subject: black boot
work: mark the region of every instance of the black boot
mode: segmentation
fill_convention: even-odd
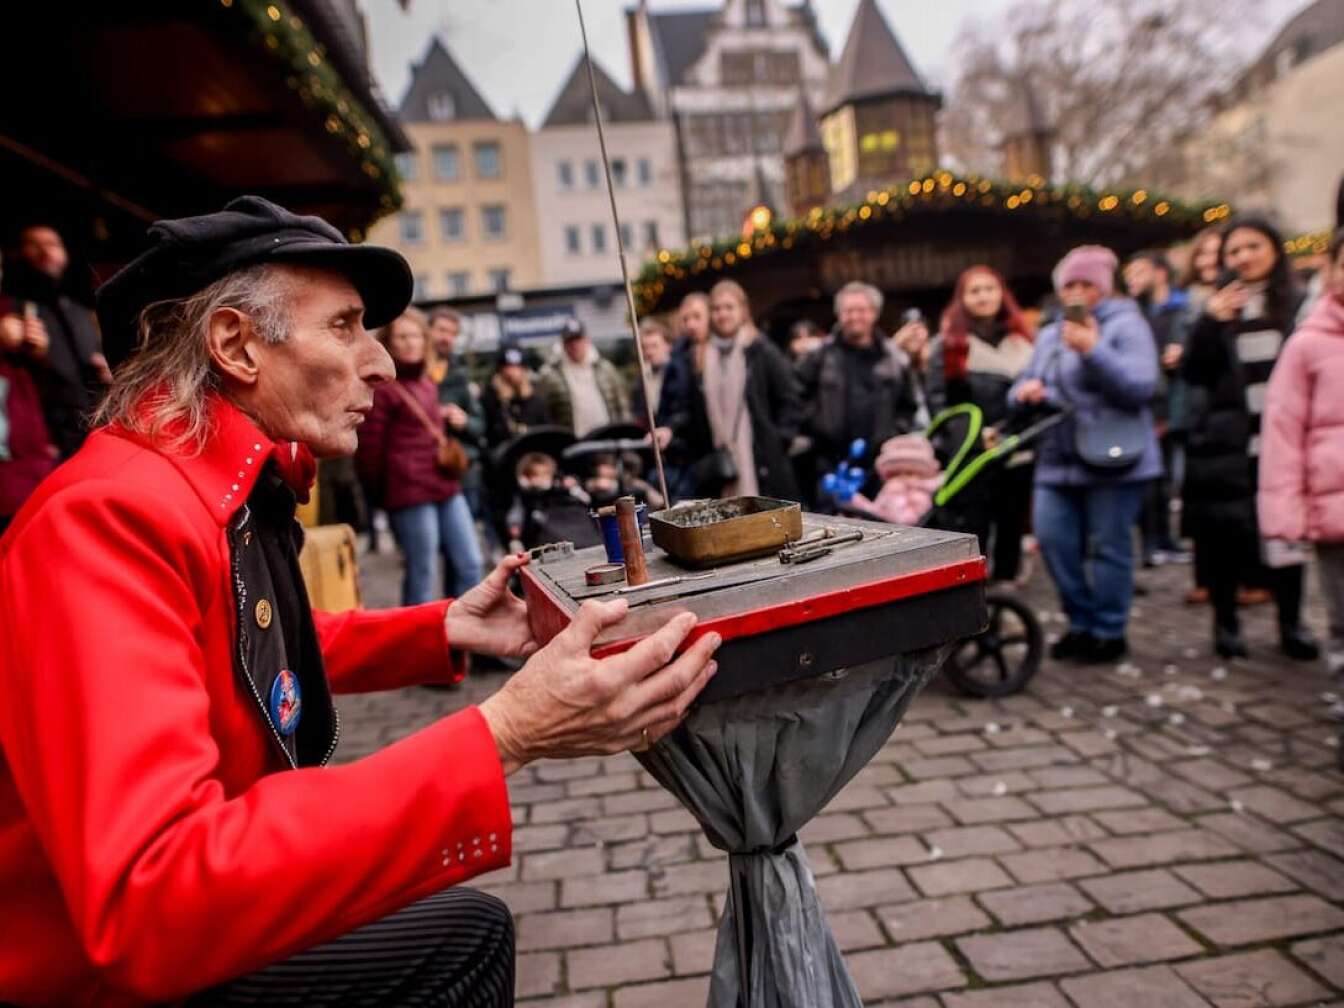
[[[1127,639],[1123,636],[1112,638],[1094,638],[1090,651],[1079,659],[1087,664],[1107,664],[1120,661],[1128,655]]]
[[[1061,661],[1072,660],[1081,660],[1092,651],[1094,644],[1094,639],[1090,633],[1070,631],[1051,647],[1050,654],[1052,659]]]
[[[1314,637],[1306,627],[1299,624],[1292,626],[1280,626],[1280,643],[1281,649],[1285,655],[1292,659],[1300,661],[1313,661],[1319,658],[1319,647]]]
[[[1214,635],[1214,649],[1216,654],[1224,659],[1243,658],[1248,657],[1248,650],[1237,628],[1215,626]]]

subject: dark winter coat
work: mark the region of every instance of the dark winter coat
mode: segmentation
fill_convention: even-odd
[[[1191,328],[1182,362],[1181,377],[1201,394],[1191,400],[1199,406],[1188,419],[1182,525],[1188,536],[1240,536],[1257,534],[1256,503],[1260,421],[1259,410],[1248,409],[1248,396],[1263,397],[1273,366],[1291,329],[1297,308],[1294,304],[1282,320],[1268,317],[1222,321],[1202,313]]]
[[[998,327],[989,340],[971,332],[966,375],[961,378],[948,381],[945,370],[944,339],[940,334],[931,344],[925,385],[930,413],[936,414],[947,407],[970,402],[981,408],[983,424],[991,427],[1000,424],[1008,414],[1007,392],[1030,359],[1031,345],[1026,336]]]
[[[492,446],[502,444],[534,428],[551,424],[551,418],[545,402],[531,384],[526,395],[519,395],[497,373],[482,393],[482,407],[485,419],[487,443]]]
[[[468,420],[464,429],[452,433],[461,441],[469,457],[474,460],[478,458],[483,447],[486,431],[486,420],[480,398],[473,387],[465,369],[450,364],[437,383],[438,403],[443,404],[454,404],[466,413]]]
[[[754,456],[760,493],[765,496],[794,501],[799,499],[800,493],[788,454],[790,443],[800,433],[804,419],[803,406],[795,373],[786,356],[767,338],[762,335],[745,348],[747,372],[746,385],[747,413],[751,423]]]
[[[21,355],[0,354],[0,517],[12,516],[45,476],[49,474],[56,464],[55,449],[49,438],[37,389],[27,362]]]
[[[708,422],[702,408],[703,400],[697,399],[697,382],[692,368],[689,351],[684,343],[674,348],[666,368],[655,412],[655,425],[671,429],[672,439],[663,454],[666,461],[674,465],[681,465],[700,457],[709,449],[711,438],[708,428]],[[636,382],[632,391],[631,406],[635,423],[646,427],[643,382]]]
[[[443,476],[436,464],[437,441],[398,391],[398,386],[413,395],[431,419],[438,417],[439,403],[435,386],[426,378],[399,378],[395,382],[376,386],[373,408],[359,430],[359,443],[356,457],[361,476],[379,506],[390,511],[420,504],[444,502],[460,491],[460,482]]]
[[[48,432],[63,458],[77,450],[87,433],[89,416],[97,402],[102,387],[89,360],[101,347],[97,327],[90,310],[61,293],[51,279],[28,268],[21,262],[7,268],[6,289],[16,302],[33,302],[48,334],[49,344],[43,367],[34,371]]]
[[[881,444],[891,437],[912,431],[918,426],[920,391],[908,357],[882,332],[874,331],[874,340],[882,355],[874,367],[875,382],[872,405],[873,422],[869,429],[851,430],[848,419],[851,391],[847,387],[845,349],[839,336],[834,334],[819,348],[799,362],[797,372],[807,416],[805,425],[820,457],[834,461],[846,457],[851,442],[857,438],[866,438],[870,454],[875,454]]]

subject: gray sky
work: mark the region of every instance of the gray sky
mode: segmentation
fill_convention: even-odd
[[[441,36],[498,115],[520,114],[530,126],[537,126],[582,47],[573,0],[412,0],[404,13],[396,0],[358,0],[368,19],[373,71],[394,108],[407,86],[410,62],[421,60],[435,31]],[[913,0],[879,0],[880,5],[918,70],[936,86],[945,87],[955,64],[953,43],[963,20],[972,16],[998,16],[1012,0],[939,0],[935,4]],[[595,59],[624,87],[630,84],[630,66],[623,11],[634,0],[583,0]],[[814,0],[822,29],[835,55],[841,49],[858,0]],[[1264,23],[1249,29],[1248,47],[1252,52],[1264,44],[1287,16],[1304,4],[1302,0],[1263,0]],[[718,0],[650,0],[653,10],[722,6]]]

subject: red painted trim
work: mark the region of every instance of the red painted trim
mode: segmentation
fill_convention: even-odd
[[[843,613],[986,580],[986,561],[982,556],[955,563],[900,575],[825,593],[805,599],[768,606],[703,621],[693,630],[686,644],[709,632],[719,633],[724,640],[757,635],[772,630],[816,621]],[[563,620],[550,636],[567,625],[571,616],[557,598],[524,568],[522,572],[530,609],[548,610],[531,615],[534,634],[541,628],[551,629],[557,616]],[[602,645],[592,651],[596,658],[618,653],[631,648],[641,638],[627,638]]]

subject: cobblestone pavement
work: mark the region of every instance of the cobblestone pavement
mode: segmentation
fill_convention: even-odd
[[[802,833],[826,913],[866,1003],[911,1008],[1249,1008],[1344,1003],[1344,775],[1335,770],[1334,732],[1324,719],[1323,672],[1277,658],[1267,606],[1246,615],[1252,660],[1226,664],[1209,656],[1209,612],[1181,605],[1189,569],[1176,567],[1142,573],[1149,594],[1135,600],[1129,664],[1091,669],[1049,663],[1025,694],[999,701],[966,700],[938,681],[916,701],[893,739]],[[528,1004],[627,1008],[704,1005],[716,921],[727,881],[725,857],[707,844],[692,818],[627,755],[530,766],[510,781],[515,823],[515,863],[475,882],[505,899],[517,915],[519,998]],[[494,690],[501,679],[486,675],[453,694],[418,689],[342,700],[344,759],[356,758]],[[368,604],[391,604],[399,577],[395,558],[383,553],[362,560]],[[1057,634],[1060,617],[1046,576],[1039,571],[1025,594]]]

